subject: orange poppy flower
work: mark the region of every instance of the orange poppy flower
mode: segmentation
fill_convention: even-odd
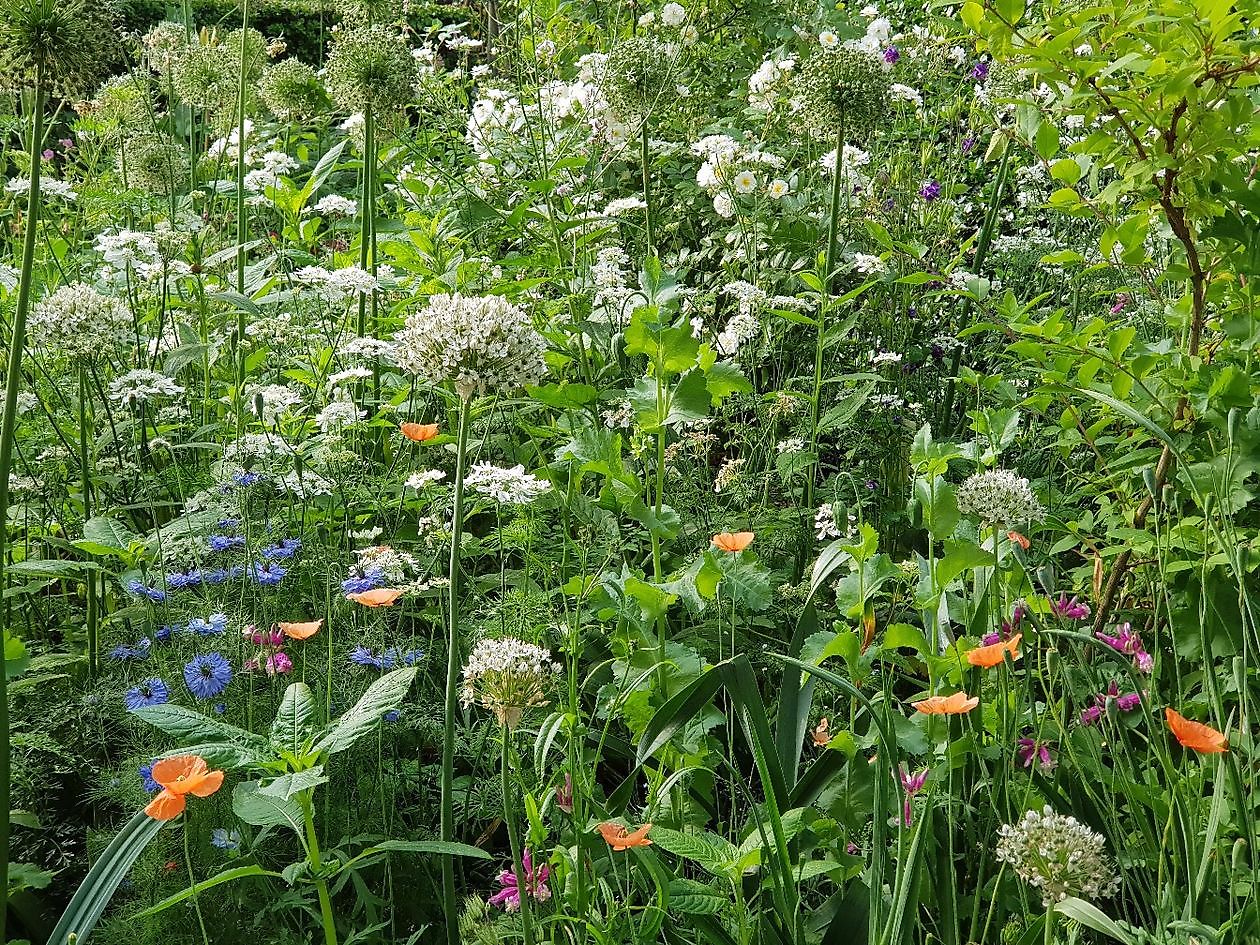
[[[425,442],[437,438],[439,431],[439,425],[435,423],[431,424],[422,424],[411,422],[402,422],[399,429],[405,438],[418,442]]]
[[[970,697],[964,692],[959,692],[946,696],[931,696],[917,702],[913,703],[913,707],[921,713],[931,715],[945,715],[964,714],[970,711],[978,705],[978,697]]]
[[[318,632],[322,625],[323,618],[314,621],[306,622],[281,622],[277,625],[283,633],[291,639],[300,640],[306,640]]]
[[[1009,640],[975,648],[966,653],[966,660],[970,665],[985,668],[995,667],[1004,663],[1006,654],[1010,654],[1012,661],[1020,658],[1019,646],[1022,639],[1022,633],[1017,633]]]
[[[187,794],[192,794],[198,797],[208,797],[219,790],[223,783],[224,772],[220,770],[210,770],[206,761],[200,756],[190,755],[164,759],[154,764],[151,777],[164,789],[145,807],[145,813],[156,820],[171,820],[185,810]]]
[[[390,606],[405,592],[401,589],[387,588],[378,588],[362,592],[346,594],[347,598],[368,607],[374,607]]]
[[[613,850],[619,852],[634,847],[643,847],[653,844],[647,835],[653,824],[648,823],[631,832],[625,826],[613,823],[602,823],[598,828],[604,840],[611,846]]]
[[[1228,750],[1228,740],[1224,734],[1207,725],[1187,719],[1170,707],[1166,709],[1166,719],[1168,727],[1176,739],[1182,746],[1204,754],[1222,753]]]
[[[1019,545],[1023,550],[1027,551],[1030,547],[1030,540],[1025,536],[1017,531],[1008,531],[1007,536],[1011,542]]]
[[[813,742],[816,747],[825,747],[830,743],[829,720],[827,717],[822,717],[817,725],[812,732],[812,736]]]
[[[725,532],[713,536],[711,540],[713,545],[720,550],[731,553],[743,552],[754,540],[754,533],[749,531],[733,533]]]

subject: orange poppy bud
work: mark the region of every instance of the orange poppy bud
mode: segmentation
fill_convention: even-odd
[[[305,640],[317,633],[323,622],[323,618],[314,621],[293,623],[283,622],[278,623],[279,628],[286,636],[296,640]]]
[[[1022,634],[1016,634],[1009,640],[975,648],[966,653],[966,660],[970,665],[985,668],[990,668],[1004,663],[1006,654],[1010,654],[1012,661],[1020,658],[1019,646],[1022,639]]]
[[[824,747],[830,742],[829,721],[828,717],[822,717],[812,733],[813,744],[817,747]]]
[[[1165,713],[1168,727],[1176,739],[1182,746],[1203,754],[1223,753],[1228,750],[1228,740],[1224,734],[1205,724],[1186,719],[1169,706]]]
[[[1011,542],[1020,546],[1023,550],[1027,551],[1030,547],[1030,540],[1018,531],[1008,531],[1007,536]]]
[[[424,442],[431,440],[438,436],[439,430],[439,425],[435,423],[431,424],[422,424],[411,422],[402,422],[399,427],[403,436],[413,441]]]
[[[599,825],[599,831],[603,838],[614,850],[619,852],[634,847],[643,847],[653,844],[647,835],[652,827],[651,823],[645,824],[631,832],[625,826],[613,823],[604,823]]]
[[[391,606],[404,592],[400,589],[385,588],[378,588],[362,592],[347,594],[348,599],[369,607]]]
[[[975,708],[979,703],[978,697],[968,697],[965,692],[959,692],[946,696],[931,696],[917,702],[913,703],[913,707],[921,713],[931,715],[947,715],[964,714]]]
[[[750,531],[733,533],[725,532],[714,535],[711,540],[713,545],[720,550],[731,553],[739,553],[746,549],[752,542],[754,538],[754,533]]]

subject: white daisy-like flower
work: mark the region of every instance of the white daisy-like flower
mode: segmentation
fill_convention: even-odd
[[[841,41],[839,35],[830,30],[824,30],[818,36],[819,43],[826,49],[834,49],[838,47]]]
[[[787,196],[791,191],[789,183],[781,178],[776,178],[770,182],[767,188],[767,195],[776,200]]]
[[[757,179],[753,172],[745,170],[740,172],[733,178],[732,185],[737,194],[746,195],[753,193],[756,189],[757,185]]]

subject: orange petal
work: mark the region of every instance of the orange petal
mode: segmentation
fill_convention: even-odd
[[[732,533],[726,532],[714,535],[711,540],[713,545],[724,552],[735,553],[742,552],[751,544],[754,538],[752,531]]]
[[[975,667],[990,668],[1002,664],[1008,652],[1011,656],[1012,661],[1020,658],[1019,645],[1023,634],[1017,634],[1009,640],[975,648],[966,653],[967,662]]]
[[[1170,707],[1166,709],[1166,719],[1168,727],[1176,739],[1182,746],[1200,753],[1211,754],[1222,753],[1228,750],[1228,740],[1224,734],[1207,725],[1187,719]]]
[[[1007,536],[1011,542],[1019,545],[1023,550],[1027,551],[1030,547],[1030,543],[1029,539],[1017,531],[1008,531]]]
[[[152,779],[174,793],[187,793],[186,785],[194,779],[198,779],[206,773],[208,766],[200,756],[190,755],[166,758],[154,763],[152,770]]]
[[[400,424],[400,432],[410,440],[418,442],[425,442],[438,436],[439,430],[439,424],[422,424],[411,422],[404,422]]]
[[[968,697],[965,692],[959,692],[946,696],[931,696],[912,704],[917,711],[924,714],[935,715],[965,714],[975,708],[978,704],[978,697]]]
[[[402,589],[384,588],[378,588],[362,592],[347,594],[347,598],[368,607],[390,606],[404,593]]]
[[[196,780],[189,792],[198,797],[204,798],[216,793],[222,786],[224,779],[224,772],[220,770],[213,770]]]
[[[164,789],[151,800],[144,810],[149,817],[161,821],[168,821],[176,817],[184,811],[186,804],[185,797],[181,794],[176,794]]]
[[[323,618],[314,621],[306,622],[281,622],[277,625],[285,635],[296,640],[304,640],[314,635],[322,626]]]

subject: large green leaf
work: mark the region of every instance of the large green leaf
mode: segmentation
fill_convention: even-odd
[[[228,869],[170,896],[151,907],[137,914],[134,918],[144,918],[161,912],[207,890],[225,883],[252,876],[267,876],[280,878],[282,874],[264,869],[256,864]]]
[[[735,846],[724,838],[712,833],[685,833],[657,826],[653,828],[651,836],[654,844],[666,851],[696,864],[709,873],[718,877],[726,877],[730,875],[737,851]]]
[[[325,783],[329,781],[322,765],[296,772],[283,775],[268,782],[260,789],[260,793],[287,799]]]
[[[269,738],[278,748],[295,756],[301,755],[306,740],[310,734],[317,709],[316,703],[309,687],[304,682],[296,682],[289,685],[286,689],[269,733]]]
[[[263,793],[261,782],[240,782],[233,791],[232,802],[233,812],[243,821],[254,826],[287,826],[301,837],[304,827],[304,818],[299,802],[289,797],[284,797]]]
[[[178,705],[168,704],[143,707],[135,711],[135,715],[162,731],[173,736],[183,743],[192,742],[227,743],[238,746],[259,756],[265,756],[270,753],[268,743],[261,737],[215,718]]]
[[[332,754],[348,749],[360,738],[373,731],[384,715],[398,707],[406,696],[417,672],[416,668],[402,668],[385,674],[367,689],[357,703],[328,727],[313,746],[313,750]]]
[[[113,895],[138,857],[159,832],[162,823],[139,811],[111,841],[78,888],[48,940],[48,945],[68,945],[71,935],[76,936],[76,945],[84,945]]]

